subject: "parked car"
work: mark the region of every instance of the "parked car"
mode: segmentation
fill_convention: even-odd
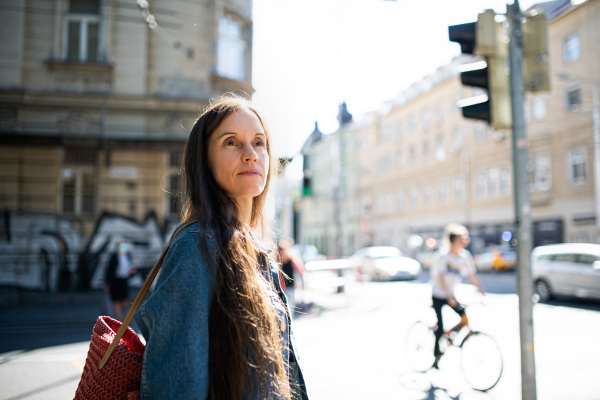
[[[372,280],[416,279],[422,271],[422,265],[416,260],[412,258],[403,256],[401,250],[395,247],[389,246],[373,246],[359,249],[350,258],[351,265],[355,267],[360,275],[365,276]]]
[[[318,251],[317,247],[313,245],[294,245],[293,248],[297,252],[304,262],[308,262],[313,261],[322,260],[326,259],[326,256],[322,254]]]
[[[583,243],[566,243],[535,247],[531,254],[531,261],[532,275],[535,291],[541,301],[547,301],[555,295],[561,295],[600,300],[600,245]]]
[[[487,247],[480,253],[474,255],[474,259],[476,266],[479,271],[488,271],[492,270],[503,271],[511,269],[516,265],[516,252],[508,245],[498,245],[496,246],[491,246]]]

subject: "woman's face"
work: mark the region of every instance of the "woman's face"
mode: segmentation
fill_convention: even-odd
[[[219,186],[223,189],[242,207],[251,207],[253,198],[261,194],[265,186],[269,168],[269,156],[267,150],[267,138],[260,120],[253,112],[247,109],[240,109],[226,117],[210,137],[208,149],[208,162],[215,180]]]

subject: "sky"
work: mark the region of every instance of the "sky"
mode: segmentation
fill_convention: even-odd
[[[327,135],[338,129],[337,116],[340,103],[344,101],[356,120],[370,111],[375,111],[413,83],[451,61],[460,51],[459,44],[448,41],[448,26],[475,21],[479,12],[492,8],[499,14],[506,14],[506,1],[487,0],[253,0],[253,86],[255,90],[252,100],[265,117],[273,138],[273,147],[277,157],[296,156],[317,122],[321,131]],[[540,1],[523,0],[519,2],[522,10]]]

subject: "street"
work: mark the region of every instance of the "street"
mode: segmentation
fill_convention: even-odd
[[[459,287],[460,301],[470,304],[468,312],[472,328],[492,334],[502,349],[504,360],[504,372],[499,384],[488,393],[474,392],[463,380],[456,352],[448,352],[443,358],[439,369],[420,374],[411,372],[407,364],[404,347],[404,337],[409,326],[416,320],[431,321],[434,316],[430,304],[430,290],[424,279],[412,282],[349,283],[344,294],[310,293],[314,305],[308,312],[295,318],[295,334],[311,400],[352,399],[424,399],[429,400],[464,399],[510,400],[521,399],[518,328],[518,299],[515,293],[514,273],[482,274],[483,283],[489,292],[483,304],[478,304],[478,298],[470,284]],[[85,360],[92,328],[99,305],[92,303],[25,306],[0,309],[0,400],[27,399],[70,399],[74,394]],[[600,330],[600,304],[565,300],[534,306],[534,318],[538,400],[598,400],[600,391],[597,334]],[[455,317],[450,310],[447,319],[451,322]]]

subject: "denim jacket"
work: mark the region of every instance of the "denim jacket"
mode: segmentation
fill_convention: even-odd
[[[174,239],[166,255],[152,295],[141,306],[134,318],[147,343],[144,357],[141,384],[141,399],[206,399],[208,394],[209,378],[208,362],[209,358],[209,316],[214,285],[214,277],[207,261],[200,249],[200,235],[205,235],[209,244],[209,250],[214,257],[214,240],[210,232],[199,229],[198,222],[183,229]],[[282,342],[284,359],[288,359],[290,386],[296,394],[291,397],[295,399],[307,400],[306,388],[295,349],[287,303],[279,282],[277,266],[269,259],[274,289],[284,305],[286,309],[278,309],[286,323],[282,328]],[[256,393],[248,393],[244,398],[259,399]]]

